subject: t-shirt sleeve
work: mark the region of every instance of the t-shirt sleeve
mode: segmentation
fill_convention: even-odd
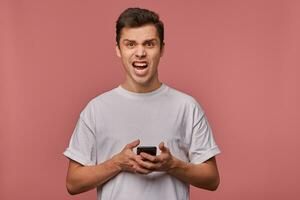
[[[201,163],[216,155],[220,153],[220,150],[217,145],[214,139],[214,137],[206,116],[204,112],[198,103],[196,101],[196,106],[193,113],[193,122],[194,120],[192,131],[192,136],[191,143],[189,151],[189,158],[190,162],[196,164]]]
[[[63,152],[63,155],[82,164],[83,165],[95,165],[96,163],[96,141],[95,134],[93,128],[86,118],[84,118],[84,114],[82,113],[81,113],[74,130],[70,140],[68,148]]]

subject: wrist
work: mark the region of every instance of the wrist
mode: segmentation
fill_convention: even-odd
[[[120,162],[117,155],[114,155],[111,159],[110,161],[111,167],[116,168],[119,172],[122,171],[121,163]]]
[[[170,166],[168,170],[166,171],[169,173],[170,173],[176,169],[177,167],[178,169],[179,164],[178,160],[179,162],[179,160],[173,156],[172,157],[170,162]]]
[[[169,170],[168,169],[167,173],[172,174],[179,170],[186,170],[184,169],[188,167],[188,163],[185,163],[185,162],[178,159],[174,157],[173,156],[172,160]]]

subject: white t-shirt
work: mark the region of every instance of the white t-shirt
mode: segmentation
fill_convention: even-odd
[[[95,165],[103,162],[121,151],[125,145],[137,139],[141,141],[140,146],[157,146],[158,151],[157,154],[160,154],[158,146],[162,140],[170,150],[172,155],[186,162],[197,163],[201,163],[220,153],[220,151],[214,140],[212,132],[203,110],[194,98],[163,83],[159,88],[149,93],[137,93],[129,91],[121,87],[121,85],[94,98],[89,102],[80,114],[80,116],[70,140],[69,147],[62,153],[67,157],[84,165]],[[146,200],[161,199],[184,200],[189,199],[189,184],[183,182],[178,179],[163,172],[153,172],[147,175],[143,175],[127,172],[122,172],[97,189],[98,200]]]

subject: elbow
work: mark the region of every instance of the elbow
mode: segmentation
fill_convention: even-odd
[[[218,189],[220,182],[220,178],[218,177],[214,179],[209,186],[208,188],[207,186],[207,190],[212,191],[216,191]]]
[[[77,189],[73,186],[75,185],[70,184],[72,183],[67,182],[66,185],[67,190],[70,195],[75,195],[81,193],[75,190]]]
[[[67,190],[70,195],[75,195],[76,194],[74,190],[73,189],[71,184],[67,183],[66,186]]]
[[[197,184],[191,184],[194,185],[196,187],[210,191],[216,191],[218,189],[220,182],[220,181],[219,177],[214,177],[216,178],[210,179],[208,182],[208,180],[204,182],[201,182]]]
[[[210,191],[216,191],[218,188],[219,184],[214,184],[216,185],[213,185],[208,188],[206,188]]]

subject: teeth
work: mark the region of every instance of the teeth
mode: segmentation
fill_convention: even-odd
[[[142,64],[141,63],[137,64],[134,65],[138,66],[146,66],[146,64]]]
[[[134,62],[133,65],[139,67],[146,67],[148,65],[146,63],[142,63]]]

